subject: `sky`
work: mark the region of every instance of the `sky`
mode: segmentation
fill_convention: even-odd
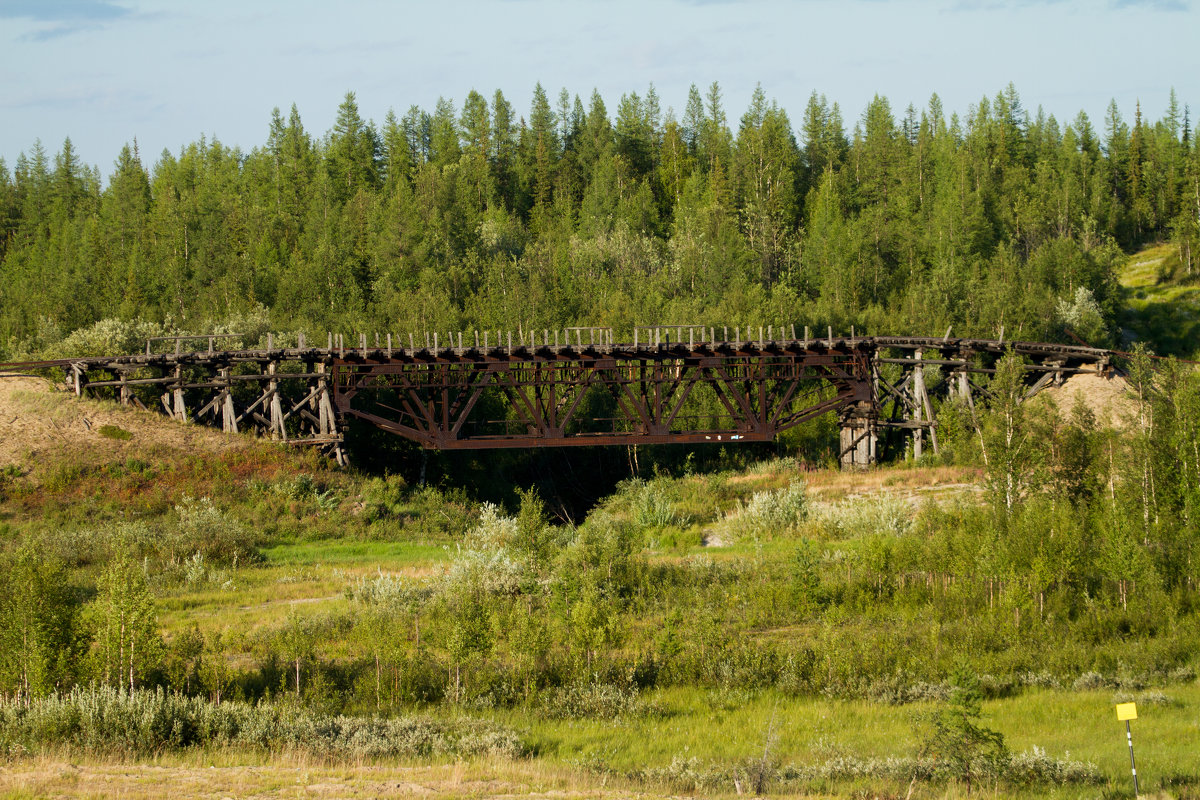
[[[1099,130],[1110,99],[1130,122],[1138,100],[1147,119],[1161,118],[1173,87],[1181,103],[1200,114],[1200,0],[597,0],[338,0],[0,0],[0,155],[9,167],[38,140],[53,154],[68,136],[81,159],[107,177],[122,146],[135,140],[146,164],[203,136],[248,151],[265,143],[272,109],[297,105],[307,130],[321,136],[330,129],[346,91],[355,91],[361,115],[381,122],[390,108],[400,116],[413,104],[431,111],[439,96],[460,104],[472,88],[490,98],[497,88],[526,117],[535,84],[540,81],[554,101],[563,86],[587,102],[597,88],[612,115],[623,94],[655,87],[663,107],[681,114],[691,83],[703,90],[717,80],[734,130],[757,83],[799,123],[812,91],[839,104],[849,130],[875,94],[885,96],[898,117],[910,103],[921,109],[936,91],[947,111],[965,116],[970,106],[1014,83],[1027,110],[1043,109],[1065,123],[1083,109]]]

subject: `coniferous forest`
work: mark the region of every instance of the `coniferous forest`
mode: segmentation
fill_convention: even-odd
[[[726,108],[716,82],[703,93],[693,86],[680,112],[665,108],[654,88],[624,95],[612,111],[595,91],[587,101],[564,90],[555,98],[536,85],[526,114],[499,92],[388,114],[380,125],[364,119],[349,92],[326,135],[307,131],[297,108],[271,114],[264,143],[246,151],[207,137],[154,157],[125,146],[107,175],[80,162],[69,139],[53,154],[39,142],[0,173],[0,345],[12,352],[44,351],[65,334],[105,318],[140,318],[186,332],[201,332],[263,307],[277,330],[410,331],[647,324],[730,324],[779,319],[877,333],[939,333],[953,325],[958,334],[1060,340],[1065,325],[1096,346],[1115,343],[1113,265],[1125,250],[1147,241],[1170,240],[1179,246],[1170,268],[1191,276],[1200,228],[1200,159],[1188,114],[1172,93],[1166,116],[1156,122],[1112,104],[1101,121],[1080,113],[1068,121],[1027,109],[1013,85],[957,113],[932,95],[926,107],[898,109],[878,95],[858,116],[814,93],[796,121],[759,87],[743,114]]]

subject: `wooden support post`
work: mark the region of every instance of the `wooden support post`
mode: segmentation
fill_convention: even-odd
[[[172,391],[172,417],[178,421],[185,423],[189,422],[184,393],[183,369],[181,365],[176,365],[175,370],[175,380]]]
[[[237,433],[238,431],[236,411],[231,391],[230,372],[228,368],[221,368],[218,373],[218,383],[222,384],[220,391],[221,401],[220,405],[222,422],[222,430],[226,433]]]
[[[126,406],[130,405],[131,397],[131,390],[127,383],[127,370],[120,370],[120,379],[119,400],[121,405]]]
[[[283,441],[288,441],[284,424],[284,415],[282,407],[282,402],[279,391],[279,381],[277,377],[278,362],[272,360],[268,365],[268,373],[271,377],[268,383],[268,389],[271,394],[270,405],[270,435]]]
[[[914,460],[919,461],[923,455],[924,435],[923,419],[924,406],[923,399],[924,389],[923,366],[922,361],[924,352],[920,349],[916,349],[914,356],[915,364],[913,368],[913,382],[912,393],[914,422],[917,426],[913,428],[913,450]]]

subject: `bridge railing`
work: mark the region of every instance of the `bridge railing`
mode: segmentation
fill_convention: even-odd
[[[153,345],[157,342],[172,342],[174,354],[179,355],[185,351],[183,347],[184,342],[198,341],[207,343],[207,353],[216,353],[216,344],[219,340],[232,339],[239,340],[244,339],[244,334],[229,334],[186,335],[174,336],[151,337],[146,340],[145,354],[149,356],[153,354]]]

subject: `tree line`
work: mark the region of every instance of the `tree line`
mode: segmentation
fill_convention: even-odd
[[[321,137],[306,129],[296,108],[271,115],[265,143],[246,152],[206,136],[147,164],[135,144],[122,148],[107,179],[80,161],[69,138],[55,155],[37,143],[9,168],[0,160],[0,347],[11,353],[42,351],[69,332],[108,317],[141,318],[195,333],[263,306],[277,329],[407,331],[665,323],[718,325],[769,319],[881,332],[941,333],[950,325],[963,334],[1056,339],[1068,324],[1098,345],[1113,341],[1114,267],[1128,248],[1166,238],[1176,245],[1169,269],[1193,277],[1200,226],[1200,158],[1188,112],[1172,93],[1165,117],[1151,123],[1136,108],[1131,125],[1114,102],[1098,125],[1082,112],[1069,121],[1026,109],[1012,84],[958,115],[933,95],[925,107],[897,110],[879,95],[848,125],[838,104],[813,93],[797,125],[759,86],[741,118],[731,120],[717,82],[703,93],[693,85],[681,114],[664,109],[655,88],[623,95],[613,115],[597,91],[586,102],[564,89],[554,100],[539,83],[525,116],[499,90],[489,99],[472,90],[460,106],[441,98],[431,112],[415,106],[378,124],[363,119],[352,91],[344,97],[333,128]]]

